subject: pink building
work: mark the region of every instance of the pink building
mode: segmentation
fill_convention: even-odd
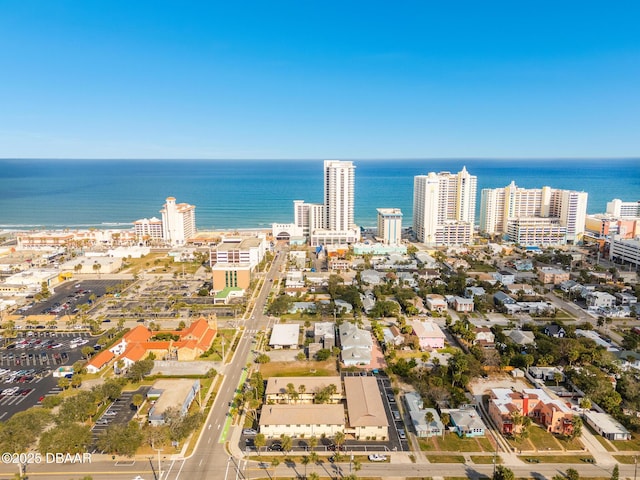
[[[444,348],[445,335],[435,323],[430,321],[420,321],[416,320],[411,323],[413,330],[413,334],[417,336],[419,340],[419,345],[422,350],[431,349],[437,349]]]

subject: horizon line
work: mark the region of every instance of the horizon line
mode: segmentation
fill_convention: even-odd
[[[577,161],[584,160],[635,160],[640,159],[640,154],[636,156],[614,156],[610,157],[604,156],[552,156],[512,157],[472,156],[450,157],[335,157],[331,158],[348,161],[372,161],[395,160],[413,161],[430,160],[482,160],[515,161],[532,161],[573,160]],[[321,161],[328,160],[328,157],[307,157],[297,158],[293,157],[279,158],[256,157],[254,158],[225,158],[221,157],[201,158],[179,157],[0,157],[0,161],[13,160],[60,160],[83,161],[101,161],[105,160],[126,161]]]

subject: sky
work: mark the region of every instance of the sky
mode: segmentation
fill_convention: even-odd
[[[0,0],[0,158],[341,158],[479,158],[640,157],[640,28],[640,2],[542,1],[332,1],[250,1]]]

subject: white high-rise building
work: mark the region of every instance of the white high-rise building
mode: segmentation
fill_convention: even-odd
[[[195,235],[196,231],[195,210],[195,206],[184,203],[176,204],[176,199],[173,197],[168,197],[163,207],[160,211],[162,215],[163,237],[166,242],[172,245],[181,245],[185,244],[186,240]]]
[[[400,209],[394,208],[377,208],[378,215],[377,218],[377,234],[381,239],[383,244],[392,245],[401,245],[402,223],[402,213]]]
[[[624,202],[619,199],[614,199],[610,202],[607,202],[606,213],[614,217],[619,218],[636,218],[640,217],[640,201],[630,202]]]
[[[480,220],[480,231],[489,234],[509,234],[509,238],[513,241],[521,241],[525,238],[536,239],[536,244],[560,244],[579,241],[584,234],[588,193],[569,190],[553,189],[547,186],[537,189],[527,189],[518,187],[512,182],[504,188],[490,189],[483,189],[481,193]],[[516,230],[516,223],[520,229],[527,218],[528,235],[522,236],[520,232],[517,237],[511,238]],[[566,230],[565,238],[561,238],[560,231],[557,227],[558,224]],[[545,238],[545,232],[549,232],[549,238]],[[532,221],[536,218],[547,221]]]
[[[465,167],[456,174],[445,172],[436,173],[431,172],[427,175],[421,175],[414,177],[413,222],[413,229],[418,241],[430,245],[459,245],[468,244],[472,241],[475,218],[477,183],[477,177],[469,174]]]
[[[324,228],[331,231],[346,231],[355,227],[354,216],[355,176],[355,167],[351,161],[324,160],[324,202],[326,214]]]
[[[140,241],[146,241],[151,239],[155,240],[163,238],[163,227],[162,220],[155,217],[149,219],[147,218],[136,220],[134,223],[134,227],[136,238]]]

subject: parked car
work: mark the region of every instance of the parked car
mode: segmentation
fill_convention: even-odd
[[[283,450],[282,444],[276,442],[276,443],[271,444],[268,448],[269,451],[279,451],[279,452]]]
[[[258,432],[254,429],[250,428],[245,428],[244,430],[243,428],[242,434],[248,436],[257,435]]]
[[[387,457],[383,455],[376,454],[372,454],[368,456],[369,461],[376,462],[383,462],[387,460]]]

